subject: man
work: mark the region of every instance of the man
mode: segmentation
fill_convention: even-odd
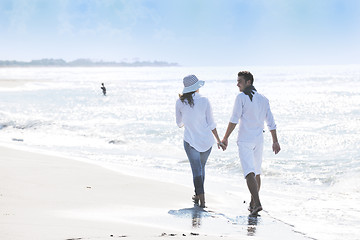
[[[102,83],[102,87],[101,88],[103,92],[103,95],[106,96],[106,89],[104,85],[104,83]]]
[[[258,93],[253,85],[254,77],[249,71],[242,71],[238,73],[237,86],[239,87],[240,93],[236,98],[231,118],[226,132],[222,142],[227,148],[228,144],[228,138],[240,120],[237,142],[239,151],[239,155],[245,179],[246,179],[248,188],[251,194],[251,199],[249,209],[252,216],[256,216],[258,212],[262,210],[262,208],[259,196],[259,191],[261,183],[261,177],[260,179],[263,147],[263,134],[264,122],[266,122],[272,136],[273,143],[272,147],[275,154],[277,154],[280,150],[280,146],[278,142],[276,131],[276,126],[270,107],[268,99],[264,96]]]

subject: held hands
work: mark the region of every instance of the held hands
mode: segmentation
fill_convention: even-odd
[[[226,150],[226,146],[221,142],[218,142],[217,144],[219,150],[221,148],[224,152]]]
[[[224,151],[225,151],[228,145],[228,140],[224,138],[219,144],[221,144],[221,146],[223,150]]]

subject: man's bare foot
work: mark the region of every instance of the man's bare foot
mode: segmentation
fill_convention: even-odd
[[[250,204],[248,208],[248,209],[250,212],[250,213],[254,210],[254,206],[253,206]]]
[[[255,204],[251,198],[251,200],[249,204],[248,211],[249,209],[250,213],[254,210],[255,206]]]
[[[258,213],[259,212],[263,210],[261,205],[256,207],[255,207],[251,213],[250,215],[252,216],[256,216]]]

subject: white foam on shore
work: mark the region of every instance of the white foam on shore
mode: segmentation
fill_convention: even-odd
[[[0,103],[0,141],[12,147],[64,156],[92,163],[130,175],[192,186],[191,173],[182,144],[182,129],[177,129],[174,118],[174,103],[181,88],[181,78],[192,72],[208,82],[200,91],[211,100],[219,134],[224,134],[234,98],[238,92],[235,86],[237,68],[152,68],[114,68],[84,69],[80,68],[14,69],[0,69],[0,78],[29,80],[34,79],[38,82],[10,92],[1,90]],[[357,236],[353,229],[359,224],[359,209],[355,207],[360,198],[358,184],[348,184],[360,172],[358,143],[360,139],[357,129],[360,123],[358,105],[360,101],[359,68],[355,66],[305,67],[282,68],[248,67],[256,76],[256,88],[270,99],[273,112],[277,121],[282,152],[275,157],[271,151],[271,137],[265,132],[265,143],[263,169],[263,186],[261,191],[264,207],[273,216],[312,236],[332,238],[343,237],[339,232],[347,232],[351,236]],[[225,153],[214,148],[207,164],[206,190],[217,197],[220,202],[235,201],[231,207],[223,209],[228,214],[239,208],[246,208],[243,203],[249,198],[238,158],[234,132],[228,149]],[[108,97],[103,97],[99,87],[102,81],[108,88]],[[311,222],[325,227],[313,228]]]

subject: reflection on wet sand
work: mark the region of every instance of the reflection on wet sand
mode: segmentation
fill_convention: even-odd
[[[258,223],[258,219],[257,216],[249,216],[248,218],[248,222],[247,235],[250,236],[255,236],[256,231],[256,227]]]
[[[170,210],[168,213],[172,215],[174,215],[178,217],[191,217],[192,221],[192,227],[195,228],[201,228],[202,218],[206,217],[210,217],[211,215],[210,213],[202,208],[201,208],[196,205],[195,204],[193,208],[186,208],[178,210]]]
[[[229,217],[222,213],[218,213],[210,210],[206,210],[195,205],[191,208],[187,208],[176,210],[170,210],[168,213],[177,217],[191,219],[191,224],[192,228],[197,228],[197,229],[201,228],[204,218],[222,218],[229,224],[242,226],[247,230],[246,233],[247,236],[255,236],[256,234],[257,226],[259,222],[258,216],[237,216],[234,220],[234,218]]]
[[[192,211],[192,227],[195,228],[200,228],[201,226],[201,219],[202,215],[201,217],[202,213],[200,211],[196,210],[194,211]]]

